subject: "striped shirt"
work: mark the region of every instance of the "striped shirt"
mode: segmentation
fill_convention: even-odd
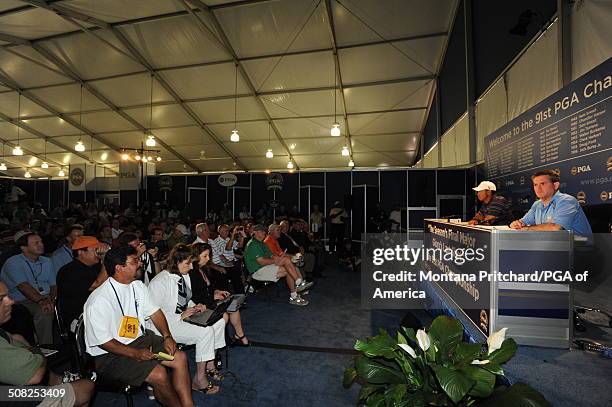
[[[211,241],[209,238],[209,243],[211,244],[213,253],[212,254],[212,259],[213,263],[219,265],[224,266],[226,262],[221,259],[222,254],[228,261],[232,262],[235,260],[234,251],[238,246],[238,241],[234,240],[231,250],[226,250],[226,245],[230,238],[228,237],[224,239],[220,235],[217,238]]]
[[[479,211],[479,212],[483,217],[490,216],[494,216],[497,218],[491,222],[491,225],[508,225],[512,219],[512,215],[510,205],[508,201],[503,196],[499,195],[493,195],[493,196],[489,203],[483,203]]]

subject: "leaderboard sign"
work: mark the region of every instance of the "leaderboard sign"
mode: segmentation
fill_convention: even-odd
[[[489,179],[497,184],[499,191],[510,200],[514,207],[528,209],[535,199],[530,177],[534,172],[543,169],[551,169],[559,173],[561,180],[561,190],[576,197],[582,205],[612,204],[612,134],[609,127],[611,121],[610,100],[612,93],[612,57],[600,65],[514,119],[485,138],[485,162]]]

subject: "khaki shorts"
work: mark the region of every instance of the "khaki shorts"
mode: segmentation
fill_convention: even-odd
[[[252,276],[253,279],[260,281],[269,281],[276,282],[280,279],[278,276],[279,266],[274,264],[270,264],[262,267],[255,272]]]

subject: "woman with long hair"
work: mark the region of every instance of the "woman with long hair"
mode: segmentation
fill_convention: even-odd
[[[208,265],[210,261],[212,248],[208,243],[195,243],[191,245],[194,258],[194,266],[190,273],[193,291],[193,300],[199,302],[210,308],[214,308],[216,301],[227,298],[231,293],[224,290],[213,280],[209,279],[209,270]],[[244,332],[242,325],[240,311],[237,310],[233,312],[229,312],[229,322],[234,327],[235,333],[233,340],[234,344],[238,346],[249,346],[249,342]]]
[[[206,305],[192,301],[192,285],[189,273],[193,266],[193,256],[190,247],[184,244],[177,244],[171,251],[168,258],[167,268],[155,276],[151,281],[148,288],[150,297],[162,310],[166,318],[173,337],[179,343],[196,345],[195,357],[196,369],[192,384],[192,389],[213,395],[219,391],[219,386],[209,381],[209,377],[219,381],[223,378],[214,366],[215,350],[225,346],[225,327],[228,317],[225,313],[222,318],[211,326],[204,327],[188,323],[185,319],[199,312],[203,312],[207,309]]]

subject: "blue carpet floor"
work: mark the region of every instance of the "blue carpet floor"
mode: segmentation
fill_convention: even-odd
[[[352,349],[356,339],[373,335],[382,327],[391,331],[397,327],[405,312],[394,310],[360,310],[360,283],[358,274],[328,268],[324,279],[320,279],[307,297],[312,302],[307,308],[288,305],[288,292],[281,280],[277,290],[271,289],[270,302],[261,292],[249,298],[247,308],[242,312],[246,335],[254,342],[324,348]],[[351,358],[349,354],[288,350],[253,346],[248,348],[231,348],[229,352],[229,376],[222,382],[220,394],[205,396],[196,392],[194,398],[197,405],[234,406],[354,406],[359,386],[346,390],[341,385],[344,368],[350,364]],[[526,382],[540,391],[555,406],[612,406],[612,393],[609,386],[612,381],[612,360],[584,352],[530,347],[520,347],[516,356],[506,366],[507,376],[513,381]],[[96,398],[94,406],[122,406],[126,403],[121,395],[100,393]],[[135,406],[157,406],[141,391],[134,395]],[[425,312],[417,312],[417,316],[426,325],[431,321]]]

